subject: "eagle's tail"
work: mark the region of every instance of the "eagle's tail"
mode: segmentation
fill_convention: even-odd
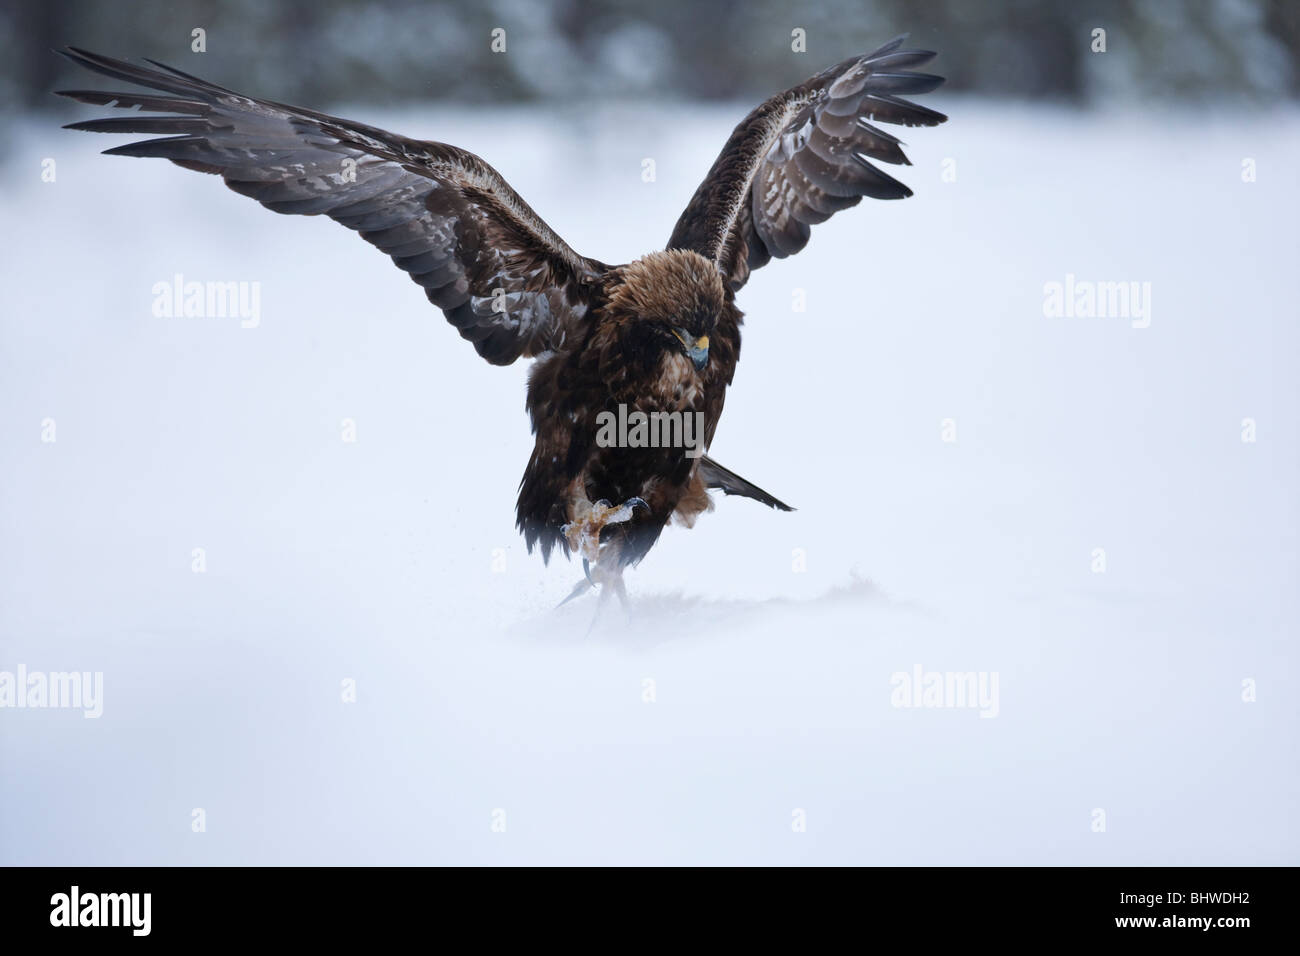
[[[795,509],[706,456],[702,456],[699,466],[699,474],[708,488],[721,490],[728,495],[739,495],[751,498],[776,509],[789,512]]]

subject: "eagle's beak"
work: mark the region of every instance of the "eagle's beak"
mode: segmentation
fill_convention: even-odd
[[[708,352],[709,346],[709,337],[705,335],[696,340],[694,344],[688,347],[687,352],[693,363],[696,370],[701,371],[707,366],[709,358]]]
[[[691,359],[697,371],[702,371],[708,364],[709,337],[705,335],[693,340],[684,329],[674,328],[673,333],[681,342],[687,354]]]

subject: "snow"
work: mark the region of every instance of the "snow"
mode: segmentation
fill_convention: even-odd
[[[1077,113],[938,97],[955,120],[936,130],[908,130],[912,200],[865,204],[815,228],[807,251],[758,271],[740,298],[747,317],[744,353],[712,456],[799,510],[788,515],[726,497],[690,531],[672,528],[630,578],[631,619],[588,598],[554,610],[582,573],[577,565],[528,557],[513,527],[514,493],[531,447],[522,401],[526,367],[490,368],[383,256],[327,220],[276,217],[210,179],[162,163],[97,156],[116,141],[27,122],[7,158],[0,209],[13,237],[0,266],[6,300],[0,354],[0,670],[103,672],[103,711],[0,709],[0,864],[464,863],[1297,864],[1297,737],[1297,312],[1294,302],[1300,115],[1293,111],[1180,114]],[[744,107],[621,106],[577,111],[350,111],[361,120],[466,146],[488,159],[576,250],[615,263],[658,247]],[[1151,322],[1044,315],[1044,284],[1067,281],[1151,283]],[[187,280],[260,283],[260,319],[155,317],[152,287]],[[998,710],[896,708],[892,677],[915,670],[997,674]],[[56,160],[56,182],[40,181],[43,158]],[[1242,182],[1243,159],[1255,160],[1259,181]]]

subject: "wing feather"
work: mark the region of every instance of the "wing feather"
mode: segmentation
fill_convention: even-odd
[[[933,51],[900,49],[907,38],[902,35],[870,54],[845,61],[763,103],[739,124],[676,225],[667,248],[691,249],[713,259],[733,290],[741,288],[754,268],[801,251],[811,236],[811,227],[860,202],[861,198],[896,199],[911,196],[911,189],[876,167],[872,161],[910,166],[898,138],[872,124],[878,122],[909,126],[931,126],[946,121],[946,116],[899,97],[930,92],[944,82],[941,76],[910,71],[933,60]]]
[[[503,364],[561,346],[584,322],[600,277],[610,267],[575,253],[487,163],[471,153],[442,143],[418,141],[319,112],[247,97],[159,63],[152,69],[71,47],[62,54],[86,69],[147,88],[148,94],[78,90],[59,93],[80,102],[170,115],[128,114],[70,124],[68,128],[96,132],[167,135],[106,149],[112,155],[165,158],[186,168],[220,175],[231,189],[281,214],[328,216],[389,255],[489,363]]]

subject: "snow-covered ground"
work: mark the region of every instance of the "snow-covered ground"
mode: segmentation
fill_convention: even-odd
[[[102,717],[66,710],[0,709],[0,863],[937,863],[1300,864],[1297,673],[1298,314],[1295,302],[1300,114],[1083,114],[928,97],[955,117],[945,128],[909,131],[912,200],[865,204],[817,228],[805,253],[757,272],[742,296],[748,339],[713,456],[800,509],[791,515],[726,498],[690,532],[671,528],[630,580],[633,616],[592,622],[591,598],[554,611],[580,570],[527,555],[513,528],[514,493],[531,445],[522,403],[525,367],[487,367],[384,257],[329,221],[275,216],[206,178],[160,162],[98,156],[119,140],[25,124],[5,162],[0,208],[10,242],[0,262],[0,670],[103,672]],[[487,157],[577,250],[615,263],[658,247],[744,106],[690,110],[622,105],[573,113],[348,110],[359,119],[462,145]],[[188,280],[260,282],[260,321],[154,317],[152,287],[180,273]],[[1150,282],[1150,319],[1048,317],[1044,285],[1078,280]],[[996,717],[972,708],[896,708],[897,674],[916,670],[997,676]]]

